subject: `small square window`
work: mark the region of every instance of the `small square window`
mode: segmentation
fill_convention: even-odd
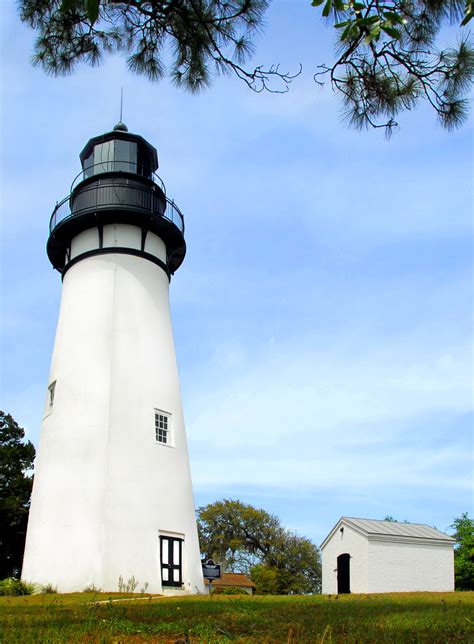
[[[156,441],[162,444],[170,444],[170,415],[164,412],[155,410],[155,435]]]

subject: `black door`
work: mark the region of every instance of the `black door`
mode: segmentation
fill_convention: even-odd
[[[338,594],[345,594],[350,593],[350,555],[346,553],[337,556],[337,590]]]
[[[161,576],[162,586],[167,587],[178,587],[182,585],[182,549],[183,539],[171,537],[160,536],[160,550]]]

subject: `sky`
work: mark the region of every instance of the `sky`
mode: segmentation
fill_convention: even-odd
[[[1,88],[1,406],[25,428],[27,436],[37,446],[61,293],[61,279],[48,262],[45,250],[50,215],[80,170],[78,155],[89,138],[110,130],[119,119],[121,86],[124,90],[124,122],[158,148],[161,178],[185,216],[188,252],[184,264],[172,279],[170,297],[187,430],[196,507],[227,497],[276,513],[283,525],[320,544],[341,515],[383,520],[386,515],[447,530],[457,516],[472,509],[473,399],[472,117],[462,129],[447,134],[427,105],[399,117],[400,128],[388,142],[381,131],[355,132],[341,120],[341,103],[328,85],[320,89],[312,79],[317,65],[332,60],[333,35],[308,0],[275,0],[267,16],[267,26],[258,41],[254,64],[280,63],[289,72],[304,69],[286,94],[255,94],[233,77],[216,79],[210,91],[190,96],[167,81],[155,83],[128,73],[124,57],[110,55],[99,68],[79,66],[73,75],[56,79],[29,65],[35,34],[16,17],[15,1],[1,0],[2,41]]]

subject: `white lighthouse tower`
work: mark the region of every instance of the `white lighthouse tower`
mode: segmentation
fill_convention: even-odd
[[[119,578],[138,581],[137,590],[147,585],[148,592],[169,593],[204,591],[184,422],[169,306],[169,281],[185,257],[184,222],[181,212],[166,195],[164,185],[154,173],[158,169],[157,150],[143,138],[129,132],[122,122],[113,131],[91,139],[80,154],[83,171],[73,184],[70,195],[56,206],[51,218],[47,252],[52,265],[63,275],[62,297],[35,473],[22,576],[27,581],[56,586],[59,592],[80,591],[91,584],[105,591],[118,590]]]

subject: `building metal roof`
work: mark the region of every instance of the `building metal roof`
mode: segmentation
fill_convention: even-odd
[[[455,540],[438,530],[425,524],[419,524],[380,520],[372,520],[347,517],[342,517],[343,520],[369,534],[391,535],[398,536],[414,537],[444,540]]]
[[[255,583],[246,575],[242,573],[222,573],[221,579],[212,580],[212,586],[215,587],[220,586],[255,587]],[[206,585],[209,585],[209,581],[206,579],[205,581]]]
[[[336,530],[341,524],[345,524],[353,528],[360,533],[365,535],[369,538],[378,536],[388,538],[393,537],[397,540],[401,540],[405,539],[410,540],[416,539],[442,542],[445,544],[454,544],[455,540],[448,535],[436,529],[425,524],[406,523],[402,522],[381,520],[373,520],[350,517],[342,517],[320,546],[324,547]]]

